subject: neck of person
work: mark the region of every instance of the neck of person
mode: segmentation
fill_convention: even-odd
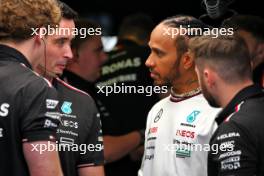
[[[46,73],[45,77],[48,81],[52,83],[54,78],[55,77],[50,76],[47,74]]]
[[[180,95],[187,94],[190,92],[200,89],[200,87],[197,76],[194,74],[193,74],[189,76],[187,75],[183,77],[186,78],[181,81],[174,81],[172,85],[172,86],[171,90],[172,88],[173,93]]]
[[[217,96],[216,94],[220,106],[222,107],[226,107],[235,96],[243,89],[251,85],[253,85],[253,81],[251,80],[246,80],[239,83],[229,84],[223,84],[219,83],[219,88],[216,90],[217,94]]]
[[[45,67],[39,64],[36,68],[34,68],[35,71],[41,75],[50,82],[52,83],[53,79],[57,77],[57,76],[56,74],[51,72],[46,69],[45,68]]]

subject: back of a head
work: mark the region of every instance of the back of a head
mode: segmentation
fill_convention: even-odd
[[[242,30],[248,32],[259,42],[264,42],[264,19],[261,18],[261,17],[249,15],[236,15],[223,21],[222,26],[223,27],[228,28],[232,28],[235,30],[233,31]]]
[[[25,0],[21,1],[13,0],[0,0],[0,41],[10,40],[18,42],[21,41],[26,40],[32,37],[33,30],[41,27],[54,26],[58,24],[61,18],[61,11],[56,0]]]
[[[130,15],[124,18],[120,26],[119,30],[118,37],[122,39],[126,39],[127,36],[132,36],[143,43],[148,41],[152,30],[153,30],[154,26],[154,23],[150,16],[141,13],[137,13],[137,14]]]
[[[239,37],[235,35],[230,36],[220,36],[217,38],[212,38],[212,36],[203,36],[192,38],[189,43],[189,48],[195,59],[196,64],[200,71],[206,66],[208,66],[211,68],[227,83],[232,84],[240,82],[251,79],[251,74],[252,74],[250,62],[250,58],[248,50],[244,41]]]
[[[212,28],[211,27],[207,25],[200,20],[194,17],[186,15],[177,15],[175,16],[174,16],[167,18],[160,23],[164,24],[166,26],[173,28],[177,28],[192,29],[192,32],[190,32],[186,33],[186,36],[190,38],[195,36],[202,35],[204,29]],[[200,32],[195,32],[195,28],[196,30],[200,29]]]
[[[172,36],[172,38],[175,38],[175,45],[177,45],[176,50],[177,48],[177,53],[178,57],[181,57],[182,54],[188,51],[188,43],[186,39],[187,38],[191,38],[193,37],[202,35],[204,30],[211,28],[198,19],[194,17],[186,15],[178,15],[174,16],[167,18],[159,23],[173,29],[180,28],[189,29],[193,29],[192,32],[188,32],[184,35],[182,36],[181,34],[176,37]],[[175,30],[171,30],[170,35],[174,35],[172,31],[174,31]]]

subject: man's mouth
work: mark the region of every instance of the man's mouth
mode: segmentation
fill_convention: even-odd
[[[153,79],[157,79],[158,78],[158,74],[154,71],[152,70],[154,69],[149,69],[150,73],[150,77]]]

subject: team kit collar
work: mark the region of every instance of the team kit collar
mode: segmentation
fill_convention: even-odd
[[[195,96],[201,94],[201,88],[199,87],[189,92],[184,93],[182,94],[178,94],[173,91],[173,87],[171,87],[171,93],[170,100],[174,102],[179,102],[184,100]]]
[[[251,98],[256,97],[264,96],[264,90],[258,85],[253,85],[246,87],[239,91],[235,96],[228,104],[220,113],[216,119],[216,121],[219,125],[221,123],[228,117],[233,113],[237,111],[237,107],[244,101]]]
[[[32,69],[31,65],[23,54],[17,50],[13,48],[6,45],[4,45],[0,44],[0,60],[11,60],[19,62],[23,64],[31,69]]]

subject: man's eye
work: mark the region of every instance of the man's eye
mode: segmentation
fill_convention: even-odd
[[[57,44],[61,46],[65,44],[65,40],[61,39],[63,40],[59,40],[58,39]]]
[[[60,40],[62,41],[59,41],[59,44],[63,45],[65,43],[64,40]]]
[[[99,47],[101,48],[98,48],[94,51],[98,53],[103,52],[103,47]]]
[[[155,51],[158,57],[161,57],[165,54],[161,51],[157,50]]]

